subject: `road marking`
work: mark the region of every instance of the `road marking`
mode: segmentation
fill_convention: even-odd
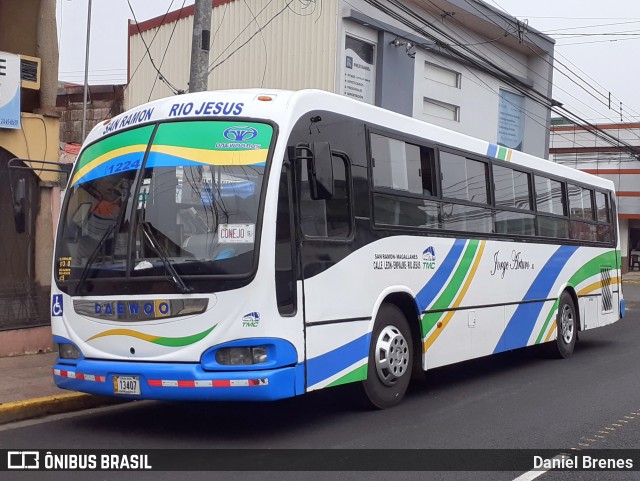
[[[512,481],[531,481],[535,479],[549,471],[548,469],[535,469],[522,474]],[[555,460],[559,460],[568,457],[567,455],[560,454],[550,459]]]

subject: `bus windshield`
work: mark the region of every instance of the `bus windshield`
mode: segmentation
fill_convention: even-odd
[[[76,287],[69,294],[82,294],[85,281],[118,278],[136,281],[157,277],[171,280],[185,293],[188,289],[182,276],[240,276],[249,274],[254,268],[260,197],[273,128],[268,124],[218,121],[185,121],[150,125],[122,132],[103,139],[85,149],[76,164],[61,217],[56,250],[56,279],[60,288],[71,283]]]

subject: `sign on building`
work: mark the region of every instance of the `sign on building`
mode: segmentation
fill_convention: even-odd
[[[375,46],[363,41],[346,35],[345,42],[345,71],[343,89],[343,95],[371,104],[375,104],[375,67],[374,62]]]
[[[21,129],[20,112],[21,85],[20,68],[20,59],[19,55],[2,52],[0,52],[0,128],[17,129]]]
[[[524,96],[512,93],[508,91],[500,89],[499,100],[498,134],[497,139],[498,144],[515,150],[522,151],[522,145],[524,134]]]

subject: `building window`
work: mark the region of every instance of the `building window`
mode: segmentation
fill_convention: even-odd
[[[424,97],[423,100],[423,113],[427,115],[457,122],[460,122],[460,107],[455,105]]]
[[[461,79],[462,77],[460,73],[450,69],[439,66],[429,62],[425,62],[424,67],[424,78],[453,87],[460,89],[461,87]]]

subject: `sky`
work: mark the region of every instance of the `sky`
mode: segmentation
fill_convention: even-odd
[[[579,0],[484,0],[490,4],[527,23],[531,27],[556,39],[553,98],[584,119],[601,123],[621,121],[620,105],[622,101],[622,119],[626,122],[640,120],[640,96],[638,92],[640,69],[636,60],[640,44],[640,0],[611,0],[607,2]],[[92,0],[91,42],[89,68],[89,84],[126,83],[127,63],[127,21],[133,17],[126,0]],[[57,15],[60,55],[59,80],[83,84],[88,0],[57,0]],[[170,5],[173,11],[195,0],[130,0],[135,16],[139,22],[165,14]]]

